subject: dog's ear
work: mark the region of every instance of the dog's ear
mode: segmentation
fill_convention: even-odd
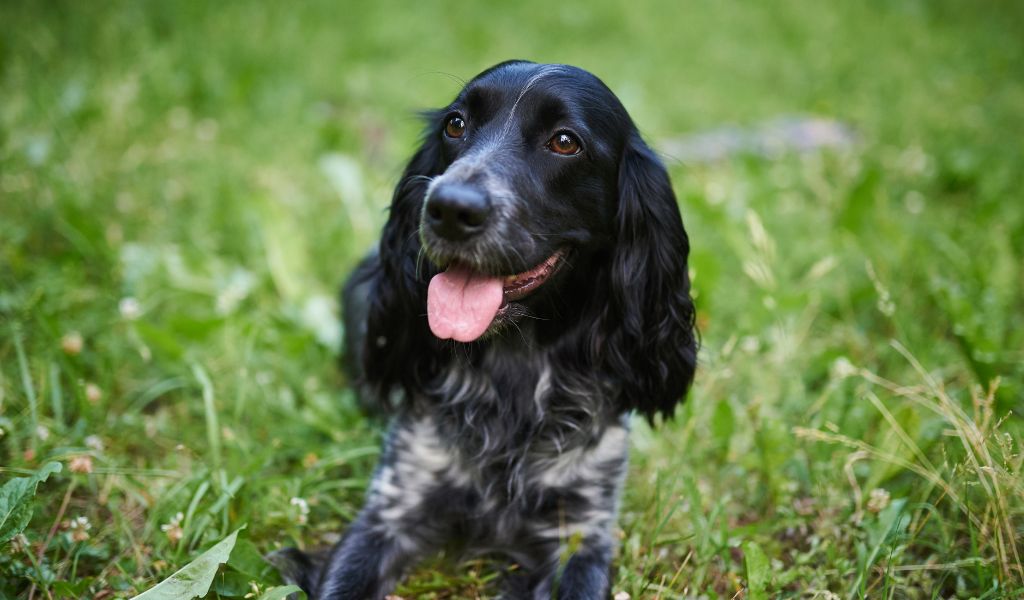
[[[615,218],[616,239],[610,266],[610,301],[605,311],[602,327],[607,340],[603,348],[604,364],[623,384],[622,408],[640,411],[652,422],[656,414],[671,417],[675,407],[684,397],[692,380],[696,364],[697,344],[687,262],[689,243],[667,171],[655,154],[634,131],[627,143],[619,166],[618,183],[618,205]]]
[[[409,162],[395,190],[377,253],[366,260],[346,287],[345,295],[365,294],[366,298],[345,297],[345,305],[365,302],[365,332],[357,342],[360,348],[347,350],[361,369],[361,385],[386,403],[393,387],[409,388],[426,372],[435,353],[436,343],[422,317],[426,303],[426,284],[435,273],[433,265],[421,257],[418,230],[424,195],[430,178],[440,174],[445,166],[438,132],[431,129],[425,135],[422,145]],[[356,323],[347,326],[360,326]]]

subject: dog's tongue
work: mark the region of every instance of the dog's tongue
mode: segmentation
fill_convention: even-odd
[[[436,337],[443,339],[454,339],[460,342],[470,342],[481,336],[489,327],[501,305],[503,298],[503,285],[501,277],[491,277],[474,272],[463,266],[452,266],[447,270],[434,276],[428,285],[427,306],[428,325]]]

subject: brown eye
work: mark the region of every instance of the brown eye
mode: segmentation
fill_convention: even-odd
[[[547,146],[552,152],[563,155],[572,155],[580,153],[580,145],[579,141],[572,133],[562,131],[557,133],[548,141]]]
[[[464,135],[466,127],[465,121],[460,117],[456,115],[449,118],[445,127],[445,132],[448,137],[453,138],[459,138]]]

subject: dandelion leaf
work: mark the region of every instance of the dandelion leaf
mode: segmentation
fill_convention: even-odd
[[[193,561],[151,589],[137,596],[132,600],[189,600],[207,595],[220,564],[227,562],[236,542],[238,532],[241,528],[236,530],[220,542],[205,552]]]

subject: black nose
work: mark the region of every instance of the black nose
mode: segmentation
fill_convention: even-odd
[[[454,241],[460,241],[478,233],[483,230],[491,210],[491,203],[487,194],[479,188],[463,184],[441,184],[434,188],[426,202],[425,219],[433,231],[442,238]]]

